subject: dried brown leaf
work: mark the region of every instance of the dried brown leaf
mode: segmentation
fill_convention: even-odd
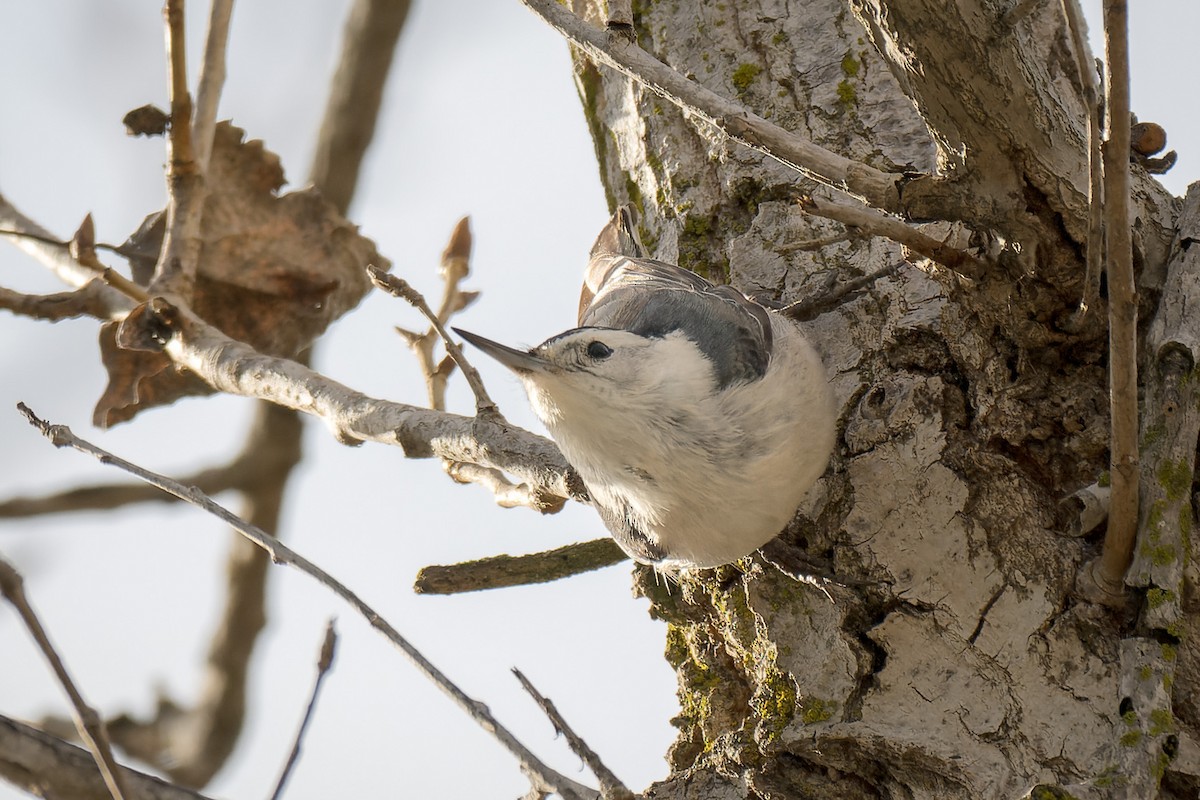
[[[271,355],[290,357],[307,348],[334,320],[356,306],[371,286],[363,268],[369,263],[391,267],[374,246],[314,188],[278,195],[285,178],[279,159],[257,140],[244,141],[244,132],[225,121],[217,126],[207,180],[208,189],[201,229],[202,246],[192,302],[193,311],[226,334]],[[99,425],[127,420],[142,409],[171,402],[185,395],[208,393],[205,387],[196,380],[183,380],[165,366],[166,356],[153,360],[143,353],[124,357],[115,337],[101,337],[102,352],[111,381],[95,412]],[[129,259],[135,280],[146,286],[154,270],[165,229],[165,212],[150,215],[118,251]],[[121,323],[124,327],[140,324],[140,315]]]
[[[125,126],[127,135],[134,136],[155,136],[164,134],[169,127],[170,115],[153,105],[149,104],[135,109],[126,114],[122,121]]]

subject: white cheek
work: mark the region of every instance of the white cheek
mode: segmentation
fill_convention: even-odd
[[[549,394],[532,382],[525,383],[527,393],[532,409],[541,421],[549,427],[554,425],[561,417],[561,410],[559,406]]]

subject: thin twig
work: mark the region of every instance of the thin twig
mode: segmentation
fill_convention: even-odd
[[[299,756],[304,735],[312,717],[323,681],[331,668],[336,654],[337,636],[334,626],[334,620],[330,619],[327,623],[323,642],[319,656],[316,676],[308,705],[295,737],[292,749],[276,784],[271,800],[279,800],[283,793],[286,783]]]
[[[987,266],[984,262],[967,252],[948,245],[906,224],[893,216],[862,205],[855,206],[807,196],[800,201],[799,206],[806,213],[834,220],[868,233],[886,238],[899,243],[919,254],[968,277],[977,278],[986,273]]]
[[[544,514],[553,514],[561,510],[565,503],[565,498],[546,493],[527,483],[513,483],[499,470],[471,463],[447,461],[444,465],[445,471],[455,482],[479,484],[492,492],[497,505],[503,508],[530,508]]]
[[[0,309],[7,310],[15,314],[53,322],[75,317],[88,316],[105,320],[108,308],[103,295],[100,290],[105,284],[100,280],[95,280],[76,290],[45,295],[28,295],[0,287]]]
[[[852,296],[879,280],[895,273],[901,267],[898,263],[889,265],[867,275],[844,282],[831,291],[815,295],[788,305],[780,309],[780,313],[798,321],[808,321],[845,303]]]
[[[419,571],[413,587],[417,594],[453,594],[549,582],[600,569],[627,560],[628,556],[609,537],[570,545],[543,552],[519,556],[501,555],[450,565],[432,565],[424,567]]]
[[[863,199],[873,207],[897,211],[899,203],[898,183],[902,175],[883,172],[825,149],[752,113],[742,105],[734,102],[685,77],[622,36],[614,36],[587,23],[555,0],[521,0],[525,5],[592,58],[621,72],[662,96],[688,113],[713,125],[735,140],[791,167],[810,179]]]
[[[1086,271],[1080,306],[1067,324],[1069,329],[1078,330],[1089,309],[1098,302],[1100,281],[1104,255],[1104,200],[1100,98],[1094,61],[1087,41],[1085,24],[1078,0],[1061,0],[1063,13],[1067,23],[1088,118],[1089,211],[1086,250]]]
[[[596,777],[600,784],[600,796],[606,800],[632,800],[633,794],[607,767],[593,750],[572,729],[558,711],[552,701],[540,693],[518,668],[513,667],[512,672],[524,688],[534,699],[555,727],[556,732],[564,736],[570,748],[588,767]]]
[[[496,404],[490,399],[479,374],[466,358],[458,344],[452,339],[439,318],[432,310],[422,295],[414,289],[403,279],[388,273],[373,265],[368,265],[367,271],[374,285],[394,296],[403,299],[422,313],[441,337],[449,354],[458,365],[471,388],[476,400],[476,414],[480,417],[498,419],[503,419]]]
[[[184,0],[167,0],[164,10],[167,28],[166,34],[170,96],[171,124],[168,140],[168,161],[167,176],[168,190],[167,223],[161,253],[150,288],[152,294],[177,293],[190,299],[200,252],[200,223],[204,202],[204,187],[202,173],[196,159],[192,136],[192,99],[187,87],[185,20]]]
[[[1123,578],[1131,560],[1136,537],[1139,495],[1137,344],[1137,310],[1132,261],[1132,242],[1130,226],[1129,156],[1131,119],[1130,112],[1127,0],[1104,0],[1107,80],[1108,137],[1104,149],[1106,237],[1110,327],[1109,344],[1111,440],[1111,507],[1102,555],[1094,571],[1098,585],[1112,595],[1124,594]]]
[[[121,800],[128,795],[119,766],[112,752],[104,722],[95,710],[88,706],[69,674],[66,667],[25,595],[22,575],[10,564],[0,557],[0,592],[17,611],[50,665],[71,701],[75,725],[81,739],[91,751],[102,774],[109,793],[116,800]]]
[[[212,0],[204,53],[201,63],[192,133],[197,168],[202,173],[206,172],[212,149],[220,96],[226,76],[226,52],[233,0]]]
[[[127,461],[78,437],[66,426],[49,424],[39,418],[22,402],[18,407],[32,425],[57,447],[69,447],[123,470],[184,500],[219,518],[248,540],[268,553],[274,563],[294,567],[315,580],[347,603],[387,639],[426,677],[520,761],[523,769],[533,778],[552,788],[569,800],[598,797],[597,792],[550,769],[516,739],[510,731],[494,718],[485,705],[468,696],[377,612],[349,588],[322,569],[261,529],[248,524],[193,487],[189,487]]]
[[[97,277],[94,271],[79,264],[70,254],[69,244],[24,215],[0,194],[0,235],[11,240],[14,245],[53,271],[59,279],[71,287],[82,288]],[[122,320],[134,306],[135,302],[114,289],[105,287],[97,290],[104,310],[103,315],[107,320]]]

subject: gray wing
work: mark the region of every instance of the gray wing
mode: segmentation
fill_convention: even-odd
[[[587,286],[593,295],[580,305],[579,325],[625,329],[641,335],[659,337],[678,330],[688,337],[713,363],[719,386],[759,379],[765,374],[772,350],[770,319],[765,309],[730,286],[717,286],[684,269],[652,259],[633,258],[608,252],[595,252],[588,267]]]

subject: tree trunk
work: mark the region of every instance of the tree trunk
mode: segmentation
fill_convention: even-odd
[[[678,672],[681,709],[669,776],[654,797],[1015,798],[1039,784],[1074,787],[1079,796],[1137,784],[1121,772],[1124,725],[1134,728],[1121,678],[1179,654],[1172,711],[1158,728],[1168,752],[1152,777],[1164,797],[1195,797],[1194,728],[1199,724],[1191,640],[1138,621],[1136,602],[1117,612],[1074,596],[1076,571],[1099,552],[1100,537],[1066,538],[1058,500],[1097,480],[1108,467],[1107,310],[1093,308],[1078,331],[1067,324],[1082,295],[1088,198],[1087,121],[1077,69],[1059,3],[1037,3],[1022,17],[984,0],[835,0],[680,3],[634,3],[636,43],[685,75],[819,145],[888,172],[928,173],[903,189],[901,208],[935,237],[985,253],[993,265],[973,281],[917,258],[805,328],[822,354],[842,407],[839,444],[833,463],[781,540],[791,554],[837,577],[823,588],[788,577],[765,560],[685,576],[675,588],[642,571],[639,585],[668,626],[666,657]],[[654,255],[759,297],[786,303],[813,297],[841,283],[906,259],[899,246],[802,213],[795,198],[818,189],[786,166],[735,143],[635,82],[576,54],[577,81],[611,203],[630,202],[642,212],[642,237]],[[1179,203],[1135,166],[1134,243],[1143,321],[1152,318],[1162,290]],[[575,12],[602,26],[604,9],[596,0],[573,0]]]

